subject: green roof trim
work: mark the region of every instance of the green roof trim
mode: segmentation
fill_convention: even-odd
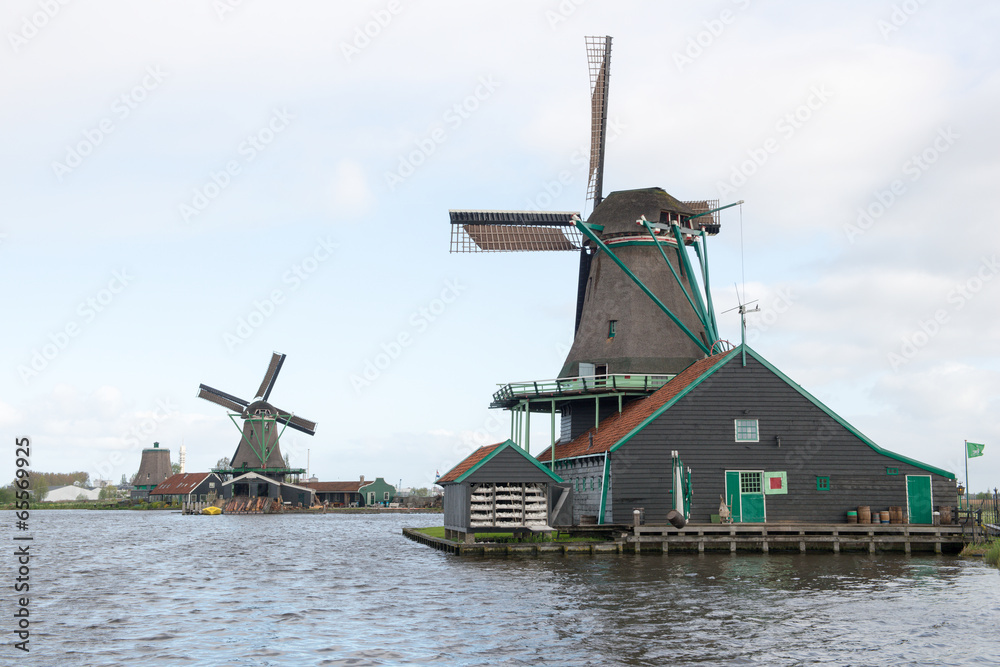
[[[664,412],[675,404],[706,379],[724,365],[730,359],[737,355],[727,354],[723,358],[704,373],[675,396],[655,411],[610,448],[609,451],[613,453],[644,429]]]
[[[888,457],[940,475],[952,480],[956,479],[956,474],[882,448],[829,408],[818,399],[789,378],[751,348],[744,345],[746,352],[797,391],[804,397],[871,448],[878,453]]]
[[[515,450],[523,457],[541,471],[551,478],[557,483],[562,483],[564,480],[552,471],[551,471],[513,442],[509,439],[498,446],[489,454],[452,482],[457,484],[462,482],[493,458],[506,449],[511,448]]]
[[[956,474],[882,448],[829,408],[818,399],[792,380],[751,348],[745,345],[740,345],[735,350],[747,353],[835,421],[876,452],[890,458],[942,476],[955,481]],[[610,448],[610,452],[614,452],[647,427],[650,423],[675,404],[706,379],[731,360],[738,358],[740,354],[729,354],[718,363],[710,368],[678,394],[658,409]]]

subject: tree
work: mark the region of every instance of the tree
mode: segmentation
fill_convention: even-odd
[[[180,469],[180,464],[178,463],[171,463],[171,473],[174,474],[178,474],[181,472]]]
[[[120,487],[124,487],[129,486],[129,482],[127,480],[125,473],[123,473],[119,484]]]
[[[31,489],[32,487],[35,502],[42,502],[47,495],[49,490],[49,488],[45,474],[41,474],[36,477],[31,477]]]
[[[106,500],[113,499],[117,497],[117,488],[112,485],[107,485],[100,490],[99,495],[99,500]]]
[[[426,497],[430,495],[430,490],[425,487],[420,488],[415,488],[411,490],[412,495],[418,497]]]

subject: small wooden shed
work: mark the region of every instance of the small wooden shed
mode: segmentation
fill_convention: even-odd
[[[436,481],[444,490],[444,523],[446,538],[471,542],[476,532],[508,532],[521,529],[536,530],[550,530],[554,526],[571,524],[572,490],[560,477],[543,466],[510,439],[502,443],[481,447]]]

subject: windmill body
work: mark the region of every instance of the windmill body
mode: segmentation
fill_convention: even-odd
[[[491,407],[511,410],[511,439],[529,449],[531,413],[549,413],[553,442],[556,437],[556,414],[560,416],[559,436],[562,441],[575,437],[630,401],[653,392],[690,364],[710,354],[719,341],[708,281],[706,237],[719,233],[718,201],[681,201],[659,188],[617,191],[603,198],[604,153],[606,148],[611,46],[611,37],[586,37],[590,69],[592,130],[588,195],[595,207],[587,222],[574,212],[451,210],[452,252],[576,251],[580,254],[574,341],[556,378],[506,384],[495,394]],[[698,269],[688,257],[691,248],[697,256]]]
[[[218,469],[212,471],[225,474],[242,475],[249,473],[280,481],[287,475],[299,475],[305,472],[302,468],[291,468],[286,465],[280,450],[280,437],[285,428],[289,427],[312,436],[317,426],[315,422],[296,416],[271,404],[268,399],[285,358],[284,354],[274,353],[263,380],[252,402],[202,384],[199,389],[199,397],[227,408],[234,423],[237,417],[243,421],[242,426],[237,425],[240,431],[240,439],[230,462],[230,469]]]

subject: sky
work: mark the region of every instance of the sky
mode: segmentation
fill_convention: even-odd
[[[195,397],[200,382],[251,400],[274,350],[287,355],[270,402],[320,424],[314,437],[288,430],[281,449],[322,480],[383,477],[392,484],[427,486],[476,447],[509,437],[509,415],[487,409],[498,384],[557,376],[572,340],[578,262],[575,253],[449,254],[448,209],[528,209],[589,212],[584,168],[589,138],[589,87],[584,35],[612,35],[613,40],[605,191],[658,186],[682,200],[746,201],[723,213],[721,234],[709,240],[714,300],[724,338],[739,342],[738,296],[761,307],[747,318],[747,342],[764,357],[881,446],[965,477],[964,439],[987,445],[969,467],[973,490],[1000,484],[1000,262],[999,190],[1000,8],[989,3],[676,1],[614,3],[582,0],[496,2],[204,0],[95,1],[9,0],[0,7],[0,142],[0,271],[5,305],[0,337],[0,435],[32,438],[31,467],[117,480],[137,471],[142,447],[187,448],[187,471],[206,470],[234,452],[240,435],[222,408]],[[0,476],[14,478],[13,446],[0,461]],[[543,444],[550,426],[538,419],[532,441]]]

